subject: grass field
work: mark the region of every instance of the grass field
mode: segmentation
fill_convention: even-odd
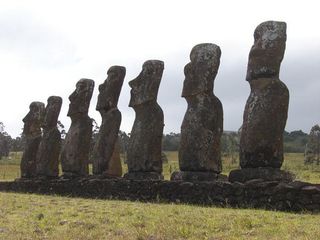
[[[314,183],[320,183],[320,166],[315,164],[311,165],[304,165],[304,158],[302,153],[286,153],[285,156],[285,160],[282,169],[287,170],[293,172],[296,176],[297,180],[306,181]],[[20,177],[20,168],[19,166],[21,157],[21,153],[11,153],[9,158],[5,158],[0,161],[0,181],[8,181]],[[165,152],[168,159],[168,163],[163,164],[163,172],[165,179],[169,180],[170,176],[173,171],[179,170],[178,159],[178,152]],[[238,160],[232,163],[231,159],[224,157],[223,160],[223,173],[228,175],[231,170],[238,168],[239,164]],[[127,168],[125,164],[121,164],[123,165],[123,173],[127,172]]]
[[[44,196],[32,194],[0,193],[0,240],[23,239],[77,239],[81,240],[100,239],[136,239],[140,240],[185,239],[206,239],[210,240],[239,239],[253,240],[264,239],[272,240],[281,239],[296,239],[313,240],[320,239],[320,214],[299,214],[249,209],[234,209],[207,207],[176,204],[146,203],[61,197],[57,196]],[[282,168],[294,172],[299,180],[309,181],[320,184],[320,166],[303,166],[303,154],[286,154],[286,159]],[[19,176],[19,162],[22,154],[12,154],[9,159],[0,160],[0,180],[12,180]],[[177,152],[167,152],[169,163],[164,165],[164,175],[167,180],[171,172],[178,169]],[[237,168],[238,163],[231,163],[231,159],[223,159],[224,169],[223,173],[227,174],[230,170]]]
[[[157,204],[119,201],[92,200],[51,196],[44,196],[24,194],[0,193],[0,239],[77,239],[81,240],[100,239],[137,239],[141,240],[180,239],[208,239],[212,240],[233,239],[266,239],[270,240],[277,239],[309,239],[315,240],[320,234],[320,215],[296,214],[258,210],[245,210],[169,204]]]

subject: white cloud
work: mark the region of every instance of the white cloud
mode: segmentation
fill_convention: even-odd
[[[122,129],[130,131],[134,117],[134,111],[127,106],[129,101],[129,88],[126,83],[137,76],[144,61],[148,59],[159,59],[165,61],[165,70],[159,93],[159,101],[165,113],[165,132],[178,131],[186,108],[186,101],[180,97],[184,78],[183,67],[189,60],[189,52],[194,45],[203,42],[212,42],[219,45],[222,50],[221,65],[215,83],[215,92],[224,105],[224,129],[235,130],[241,125],[244,105],[249,93],[249,86],[245,79],[247,57],[253,41],[253,31],[260,22],[271,19],[285,21],[288,25],[288,33],[287,48],[280,77],[288,85],[291,95],[288,125],[289,131],[300,128],[308,132],[311,125],[320,121],[320,112],[313,109],[319,109],[320,101],[316,89],[320,89],[318,78],[320,76],[319,61],[320,41],[318,6],[317,0],[311,0],[307,3],[299,1],[280,1],[276,0],[262,1],[211,1],[207,0],[187,1],[153,1],[147,0],[129,1],[70,1],[39,1],[4,1],[0,1],[0,61],[1,71],[0,120],[5,123],[8,132],[14,136],[18,135],[22,126],[21,120],[28,110],[28,106],[31,101],[38,100],[45,102],[50,95],[60,95],[64,101],[60,119],[68,126],[70,121],[66,116],[68,105],[68,96],[74,89],[76,82],[83,77],[95,79],[96,86],[90,109],[90,115],[99,121],[99,114],[95,110],[97,87],[106,77],[107,69],[112,65],[122,65],[127,67],[127,74],[119,101],[119,107],[122,112]]]

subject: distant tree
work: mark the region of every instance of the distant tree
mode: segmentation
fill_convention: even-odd
[[[318,125],[316,125],[311,128],[307,144],[306,143],[305,154],[305,158],[304,160],[305,164],[311,164],[315,162],[318,166],[320,163],[320,126]]]
[[[0,158],[1,160],[4,155],[6,158],[9,154],[10,150],[10,146],[12,139],[10,135],[5,131],[5,127],[3,123],[4,122],[0,122]]]
[[[5,128],[4,124],[2,123],[4,122],[0,122],[0,133],[3,133]]]
[[[16,139],[12,139],[11,144],[10,151],[15,152],[20,152],[24,151],[25,139],[24,135],[22,133],[20,136],[15,138]]]
[[[221,150],[223,155],[231,158],[233,164],[234,162],[235,164],[239,151],[239,132],[225,131],[222,136],[221,139]]]
[[[298,130],[290,132],[284,131],[283,137],[284,141],[284,152],[303,153],[305,150],[305,146],[308,141],[308,134],[303,132],[302,130]]]
[[[92,132],[92,136],[90,144],[89,161],[89,163],[92,163],[93,152],[95,144],[96,144],[98,135],[100,130],[100,126],[98,124],[95,120],[95,119],[92,118],[92,126],[93,124]]]
[[[93,131],[93,135],[97,135],[98,134],[100,130],[100,126],[98,124],[95,120],[95,119],[92,118]]]
[[[118,136],[120,149],[120,153],[123,155],[123,159],[125,164],[127,163],[127,151],[130,137],[130,133],[127,133],[124,131],[119,130]]]
[[[125,154],[127,152],[128,146],[130,135],[130,133],[128,133],[128,134],[124,131],[119,130],[119,135],[118,133],[119,137],[120,149],[120,153]]]
[[[61,136],[62,139],[65,139],[66,135],[66,132],[65,127],[59,119],[57,122],[58,131],[59,129]]]
[[[180,143],[180,133],[174,133],[172,132],[168,134],[164,134],[162,140],[162,150],[165,151],[178,151]]]

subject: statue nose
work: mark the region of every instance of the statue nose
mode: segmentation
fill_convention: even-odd
[[[23,119],[22,121],[25,123],[26,122],[27,122],[30,117],[30,113],[28,113]]]
[[[75,98],[76,94],[76,92],[73,92],[69,97],[70,102],[71,101]]]
[[[131,88],[133,88],[134,82],[133,83],[134,80],[130,81],[128,82],[130,83],[128,83]]]

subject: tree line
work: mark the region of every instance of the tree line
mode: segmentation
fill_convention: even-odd
[[[307,162],[319,161],[319,153],[320,131],[319,125],[315,125],[308,134],[300,130],[289,132],[285,131],[283,135],[284,141],[284,152],[305,153],[308,158]],[[8,156],[10,152],[18,152],[24,150],[24,138],[22,133],[19,137],[13,138],[5,131],[5,125],[0,121],[0,159],[4,156]],[[236,131],[225,131],[222,136],[221,141],[221,150],[223,155],[231,157],[232,159],[237,157],[239,151],[240,133]],[[180,133],[171,132],[171,133],[163,135],[162,144],[162,151],[178,151],[180,143]],[[120,130],[119,133],[119,138],[120,152],[125,153],[127,149],[130,136],[130,134]],[[93,130],[91,146],[91,150],[92,152],[100,128],[97,123],[93,119]],[[58,126],[63,140],[65,138],[66,132],[63,124],[59,121]]]

